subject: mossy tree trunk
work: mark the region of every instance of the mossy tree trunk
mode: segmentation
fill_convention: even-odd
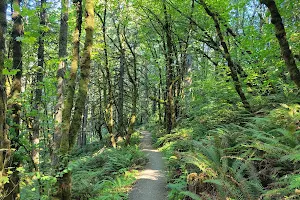
[[[67,168],[69,160],[68,156],[75,144],[75,140],[77,136],[81,124],[81,120],[84,109],[88,92],[88,88],[90,72],[91,64],[91,56],[93,43],[94,21],[94,0],[87,0],[85,4],[85,27],[86,35],[83,53],[82,59],[80,63],[80,77],[79,84],[78,95],[76,99],[74,109],[74,113],[72,117],[72,121],[69,127],[69,132],[62,131],[59,151],[60,157],[60,163],[62,170],[61,169],[62,176],[58,180],[58,185],[59,185],[57,193],[53,199],[58,199],[71,200],[71,172]],[[67,172],[63,171],[66,170]]]
[[[72,149],[76,141],[71,138],[76,138],[79,128],[80,128],[82,115],[84,110],[88,92],[88,88],[89,80],[91,65],[91,56],[93,44],[94,21],[94,1],[92,0],[87,0],[85,6],[85,29],[86,35],[84,47],[82,60],[80,66],[80,76],[78,96],[77,96],[75,104],[74,113],[70,127],[70,130],[68,135],[70,136],[69,141],[69,143],[70,149],[68,150]],[[63,144],[62,147],[63,149]]]
[[[5,86],[5,77],[2,73],[2,72],[4,68],[5,52],[5,36],[7,23],[6,18],[6,13],[7,5],[6,1],[0,1],[0,150],[1,148],[0,155],[0,196],[4,197],[5,196],[13,189],[9,188],[8,188],[7,192],[4,188],[4,183],[5,185],[4,179],[8,179],[8,168],[11,155],[10,142],[8,138],[8,127],[6,123],[7,101]]]
[[[170,14],[169,16],[167,9],[166,2],[167,1],[163,0],[163,8],[165,24],[164,25],[164,29],[166,40],[166,54],[165,52],[166,58],[166,107],[165,105],[166,112],[165,110],[166,116],[166,124],[167,134],[171,133],[172,128],[174,128],[175,124],[175,110],[173,89],[173,85],[172,83],[174,78],[173,59],[173,54],[172,37],[170,21]]]
[[[208,15],[213,19],[218,37],[223,48],[224,52],[224,56],[227,62],[228,66],[230,70],[230,74],[232,79],[234,83],[235,89],[238,94],[240,97],[245,109],[249,111],[251,111],[251,108],[249,103],[243,91],[241,82],[237,73],[236,68],[230,54],[229,49],[227,45],[221,30],[219,19],[216,14],[217,13],[212,12],[204,0],[199,0],[199,2],[203,7]]]
[[[77,73],[79,64],[80,56],[80,39],[81,35],[82,17],[82,0],[75,0],[77,1],[73,1],[74,6],[76,10],[76,25],[73,34],[73,40],[72,59],[70,71],[70,76],[67,82],[66,93],[67,93],[66,97],[64,101],[64,107],[62,113],[62,129],[63,135],[67,135],[69,133],[71,121],[71,115],[72,109],[74,105],[74,101],[76,82]],[[69,139],[73,142],[77,137],[73,138],[73,137]]]
[[[160,99],[164,98],[162,96],[162,91],[163,91],[162,87],[163,83],[162,76],[162,70],[160,66],[159,68],[159,78],[158,93],[158,98]],[[158,103],[159,117],[159,122],[161,126],[163,123],[163,116],[161,103]]]
[[[68,9],[69,5],[69,0],[61,0],[61,8],[62,6],[61,13],[60,25],[59,42],[59,59],[60,59],[58,68],[57,73],[57,103],[55,107],[55,130],[53,143],[54,143],[53,155],[52,159],[52,163],[57,173],[61,174],[57,181],[56,190],[52,195],[52,199],[68,199],[71,194],[68,194],[69,190],[69,185],[64,183],[68,183],[71,178],[68,173],[64,173],[62,172],[65,166],[67,166],[67,159],[64,158],[64,153],[61,148],[62,134],[62,116],[64,105],[64,79],[66,67],[66,63],[68,36],[68,23],[69,13]],[[68,149],[68,147],[63,147]]]
[[[22,43],[18,38],[22,37],[23,33],[23,28],[22,17],[20,12],[20,8],[21,0],[16,0],[12,1],[14,9],[12,15],[13,24],[12,35],[12,43],[13,69],[18,71],[13,77],[13,81],[11,91],[8,102],[8,108],[11,109],[12,114],[11,119],[12,119],[10,128],[12,135],[12,140],[11,147],[18,151],[19,147],[19,143],[20,125],[21,120],[20,116],[21,112],[21,105],[20,98],[22,83]],[[10,167],[13,173],[10,176],[9,182],[6,186],[6,191],[11,191],[5,199],[9,200],[13,199],[16,200],[20,199],[20,190],[19,185],[20,179],[18,171],[16,170],[20,165],[21,160],[13,155]]]
[[[57,73],[57,88],[58,100],[55,109],[55,122],[54,145],[53,154],[54,156],[52,161],[56,169],[56,173],[62,173],[62,166],[67,166],[67,161],[63,156],[63,152],[61,151],[62,131],[62,116],[64,105],[64,79],[66,67],[67,46],[68,36],[68,23],[69,13],[68,9],[69,4],[69,0],[62,0],[61,3],[62,8],[61,11],[60,29],[59,38],[59,58],[60,60]],[[67,199],[70,194],[68,194],[68,185],[64,183],[68,182],[71,177],[67,174],[62,174],[57,181],[57,186],[56,191],[52,199]]]
[[[268,8],[271,14],[271,21],[275,28],[275,34],[280,46],[282,56],[285,62],[285,64],[289,72],[291,79],[294,81],[298,88],[300,88],[300,72],[298,68],[297,67],[295,59],[293,54],[290,48],[289,43],[286,37],[286,33],[284,25],[281,16],[274,0],[260,0],[261,3],[266,5]]]
[[[54,142],[54,148],[53,150],[54,152],[52,160],[54,166],[57,168],[60,161],[58,159],[59,155],[60,145],[62,134],[62,115],[64,99],[64,91],[63,93],[64,85],[64,80],[66,65],[67,48],[68,32],[68,19],[69,11],[68,13],[69,0],[61,0],[61,8],[62,6],[61,13],[60,25],[59,42],[59,59],[60,59],[58,68],[57,73],[57,103],[55,107],[55,128],[54,139],[53,144]]]

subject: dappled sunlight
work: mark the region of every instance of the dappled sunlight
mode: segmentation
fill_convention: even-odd
[[[154,153],[160,152],[156,149],[144,149],[141,151],[146,152],[156,152]]]
[[[140,179],[155,180],[159,180],[159,178],[163,177],[163,175],[161,171],[162,170],[157,170],[147,169],[143,171],[137,179],[139,180]]]
[[[152,199],[159,200],[166,199],[167,195],[166,186],[166,181],[164,173],[164,166],[162,156],[160,152],[156,149],[153,149],[152,144],[152,138],[150,133],[142,130],[142,135],[144,136],[142,140],[142,150],[145,154],[149,161],[145,167],[145,169],[141,171],[137,178],[137,182],[132,190],[129,194],[129,200]]]

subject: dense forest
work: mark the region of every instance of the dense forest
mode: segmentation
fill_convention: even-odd
[[[139,173],[150,160],[140,146],[143,131],[151,131],[153,145],[163,153],[167,182],[168,198],[173,200],[210,199],[223,200],[300,199],[300,72],[297,66],[300,62],[300,2],[295,0],[74,0],[0,0],[0,200],[44,200],[131,199],[128,195]]]

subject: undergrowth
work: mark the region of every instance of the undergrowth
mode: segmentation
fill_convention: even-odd
[[[70,164],[73,169],[73,184],[72,191],[73,199],[88,200],[106,200],[104,199],[112,200],[127,199],[127,193],[133,183],[134,183],[136,174],[138,169],[142,168],[146,161],[144,154],[139,149],[137,144],[132,144],[131,146],[114,149],[107,149],[104,147],[90,155],[83,156],[77,159]],[[138,141],[134,138],[138,135],[133,135],[133,141]]]
[[[138,147],[139,141],[139,135],[137,132],[132,135],[131,145],[127,146],[121,145],[115,149],[106,147],[106,141],[96,142],[74,150],[71,156],[71,161],[68,168],[72,171],[72,199],[81,200],[123,200],[127,199],[128,191],[133,183],[135,182],[135,178],[137,174],[137,170],[141,169],[147,161],[145,155]],[[33,200],[42,199],[46,200],[50,199],[50,195],[44,195],[40,197],[37,190],[36,178],[22,187],[22,198],[29,200]],[[39,180],[41,180],[45,194],[50,193],[56,181],[55,177],[42,175],[44,176]]]
[[[195,117],[182,122],[179,127],[170,134],[166,134],[162,131],[157,131],[156,145],[163,151],[167,159],[167,165],[169,182],[168,187],[170,188],[169,199],[239,199],[243,200],[272,199],[300,199],[300,129],[299,125],[300,115],[299,105],[284,105],[274,109],[267,113],[261,114],[261,112],[255,116],[247,116],[245,115],[238,120],[224,123],[215,123],[208,125],[200,121]],[[235,115],[235,119],[238,119],[238,115]]]

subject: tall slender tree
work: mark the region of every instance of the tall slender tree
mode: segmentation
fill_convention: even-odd
[[[173,58],[174,54],[172,46],[172,32],[171,27],[170,16],[167,9],[167,5],[166,0],[163,0],[164,23],[164,29],[166,40],[166,54],[165,52],[166,58],[166,107],[165,105],[166,112],[165,110],[166,116],[166,124],[167,132],[170,133],[172,129],[175,125],[175,115],[174,94],[173,90],[174,84],[174,62]]]
[[[54,152],[56,152],[53,159],[52,160],[55,167],[58,163],[58,159],[57,152],[60,148],[60,144],[62,135],[62,115],[64,99],[64,79],[66,67],[67,46],[68,36],[68,23],[69,13],[68,9],[69,5],[69,0],[61,0],[61,8],[62,6],[61,13],[60,27],[59,38],[59,64],[57,72],[57,101],[58,99],[55,109],[55,123],[54,144]]]
[[[78,95],[76,99],[74,108],[74,112],[70,126],[69,132],[62,132],[59,151],[60,155],[63,159],[60,164],[62,165],[62,169],[68,171],[63,173],[62,177],[58,180],[59,186],[56,198],[59,199],[71,200],[71,172],[67,168],[69,160],[68,156],[73,147],[75,143],[75,138],[77,138],[77,135],[80,128],[82,116],[85,106],[87,96],[88,92],[88,88],[91,65],[91,58],[93,43],[94,21],[94,0],[87,0],[85,4],[85,30],[86,34],[84,47],[82,59],[80,63],[80,77],[79,84]]]
[[[67,95],[64,102],[64,107],[62,113],[62,120],[63,126],[62,128],[63,134],[68,134],[70,129],[71,119],[71,112],[74,105],[74,101],[76,82],[77,73],[80,59],[80,43],[82,20],[82,0],[76,0],[78,1],[73,1],[74,6],[76,10],[76,25],[73,34],[73,44],[72,57],[72,61],[70,71],[70,77],[67,83],[67,89],[66,87]],[[72,138],[69,139],[73,142],[76,138]]]
[[[0,155],[0,196],[5,196],[13,189],[11,188],[5,188],[9,190],[5,190],[4,185],[9,181],[8,176],[8,168],[11,155],[10,142],[8,138],[8,127],[6,123],[7,101],[5,86],[5,76],[3,75],[5,55],[5,36],[7,23],[6,18],[7,1],[0,1],[0,150],[1,148]]]
[[[21,112],[21,106],[20,97],[22,85],[22,43],[20,39],[23,34],[23,25],[21,13],[21,5],[20,7],[21,1],[19,0],[15,0],[11,3],[13,3],[13,9],[12,18],[13,22],[12,37],[12,43],[13,69],[17,71],[13,78],[13,81],[9,98],[8,108],[11,109],[12,114],[11,118],[12,120],[10,125],[13,135],[11,146],[17,151],[19,150],[19,146],[20,126],[21,120],[20,116]],[[13,155],[12,161],[10,166],[13,172],[10,176],[8,187],[11,191],[5,199],[13,199],[17,200],[20,199],[20,190],[19,186],[20,178],[17,169],[20,165],[21,159]]]
[[[41,0],[40,3],[40,32],[38,44],[38,68],[36,74],[36,84],[35,95],[34,106],[33,106],[36,111],[38,111],[41,109],[42,99],[42,83],[43,79],[44,63],[44,51],[45,47],[44,42],[45,33],[46,17],[46,0]],[[34,144],[32,151],[32,159],[34,163],[34,167],[37,172],[39,169],[39,146],[40,126],[40,122],[39,115],[35,115],[34,118],[33,129],[32,140],[33,146]]]

